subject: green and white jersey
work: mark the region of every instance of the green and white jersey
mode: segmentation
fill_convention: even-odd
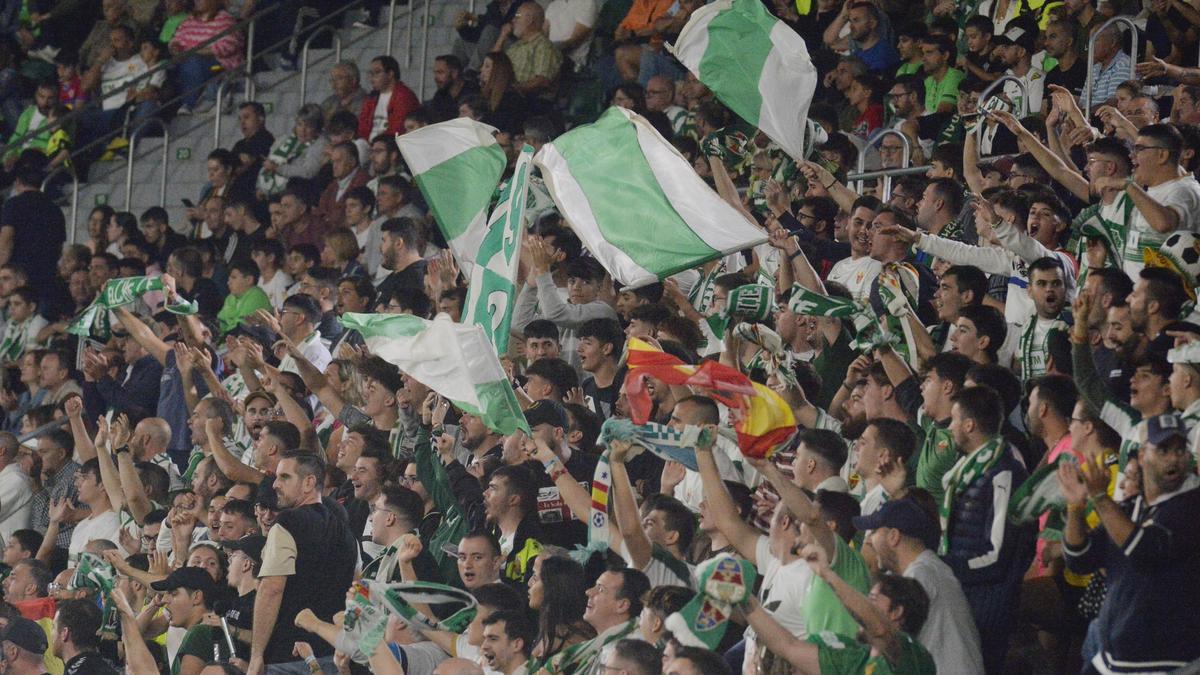
[[[824,632],[809,636],[808,641],[817,646],[820,671],[823,675],[933,675],[938,672],[931,655],[921,644],[906,633],[896,634],[901,649],[895,665],[881,655],[872,655],[871,648],[856,641],[830,632]]]

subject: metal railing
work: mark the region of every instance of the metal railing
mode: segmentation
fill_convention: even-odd
[[[214,116],[214,150],[220,148],[221,131],[222,125],[224,97],[231,80],[226,80],[221,82],[217,89],[215,97],[215,106],[216,113]],[[247,102],[252,99],[246,98]]]
[[[69,424],[69,419],[65,416],[47,423],[29,432],[22,434],[17,437],[18,442],[23,444],[30,440],[36,439],[53,430],[61,428]]]
[[[910,140],[906,135],[895,129],[884,129],[879,131],[869,139],[864,147],[858,152],[857,170],[860,174],[866,172],[866,150],[874,147],[887,137],[892,136],[898,137],[902,143],[902,154],[901,167],[893,168],[908,168],[911,164],[911,155],[912,149]],[[890,197],[892,185],[891,176],[884,176],[884,192],[883,201],[887,201]],[[856,190],[861,193],[864,187],[860,180]]]
[[[978,100],[977,106],[980,110],[984,109],[985,102],[989,97],[1005,93],[1002,90],[997,94],[992,93],[1006,82],[1011,82],[1015,84],[1020,91],[1021,95],[1020,105],[1017,112],[1017,116],[1018,120],[1022,119],[1029,114],[1029,108],[1028,91],[1025,84],[1021,79],[1014,75],[1005,75],[992,82],[982,93]],[[977,125],[977,130],[983,127],[981,125]]]
[[[167,186],[170,138],[170,131],[168,125],[158,118],[151,117],[140,124],[130,135],[129,141],[130,149],[127,159],[126,174],[125,196],[124,204],[127,211],[131,209],[132,203],[133,173],[136,154],[133,150],[139,137],[144,130],[152,126],[158,126],[162,131],[162,152],[159,207],[165,207]]]
[[[80,185],[78,177],[74,170],[64,165],[57,168],[48,174],[42,183],[40,190],[44,193],[51,183],[51,179],[60,174],[67,174],[71,179],[72,189],[71,187],[70,216],[67,232],[67,241],[70,245],[76,243],[76,238],[75,227],[78,213],[79,191]]]
[[[923,175],[934,167],[929,164],[917,166],[912,166],[901,168],[882,169],[851,174],[847,174],[844,185],[848,185],[853,182],[877,179],[881,178],[885,179],[909,175]],[[1016,158],[1018,154],[1006,154],[989,157],[990,160],[1011,159]]]
[[[393,50],[394,36],[395,12],[397,0],[390,0],[388,11],[388,28],[386,42],[385,55],[392,56]],[[410,19],[410,27],[411,25],[411,17]]]
[[[335,53],[335,62],[340,60],[342,51],[342,39],[337,30],[330,24],[326,23],[311,32],[303,44],[302,50],[300,70],[299,98],[302,104],[306,99],[310,47],[313,40],[317,37],[327,32],[331,33],[333,37]],[[392,28],[389,24],[389,33]]]
[[[1112,26],[1119,25],[1125,25],[1131,34],[1132,46],[1129,65],[1130,71],[1128,79],[1137,80],[1136,65],[1138,56],[1139,40],[1138,27],[1129,17],[1117,16],[1105,22],[1100,28],[1093,32],[1089,38],[1087,49],[1088,60],[1087,65],[1087,74],[1083,98],[1083,112],[1085,116],[1091,115],[1091,111],[1094,93],[1095,75],[1093,68],[1094,47],[1097,37]]]
[[[77,107],[62,119],[63,124],[73,124],[77,126],[85,111],[101,106],[103,100],[141,88],[153,77],[157,76],[162,71],[177,65],[204,50],[229,35],[240,31],[258,19],[277,11],[284,3],[272,3],[271,5],[219,32],[192,48],[175,55],[169,60],[161,63],[155,68],[133,79],[101,97],[97,97],[86,104]],[[6,144],[3,153],[19,148],[43,131],[40,127],[31,130],[23,136]],[[122,130],[117,129],[74,151],[73,156],[102,143],[106,143]]]
[[[426,79],[428,70],[429,42],[430,16],[431,6],[430,0],[425,0],[422,27],[422,56],[420,66],[419,88],[417,91],[418,98],[424,97]],[[410,4],[410,17],[413,10]],[[474,2],[472,1],[472,12],[473,10]]]
[[[254,50],[256,19],[252,17],[247,27],[246,40],[246,56],[244,64],[244,96],[247,101],[253,100],[256,88],[253,76]],[[221,115],[220,101],[217,101],[217,117]]]

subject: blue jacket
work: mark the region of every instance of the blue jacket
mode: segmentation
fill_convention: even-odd
[[[1028,527],[1016,527],[1007,520],[1007,508],[1010,497],[1029,475],[1009,446],[990,471],[977,479],[966,489],[958,492],[951,514],[949,526],[949,549],[944,559],[965,589],[972,586],[1001,584],[1020,579],[1031,559],[1034,540]]]
[[[1200,490],[1193,486],[1148,506],[1140,496],[1121,503],[1121,509],[1134,521],[1136,528],[1123,547],[1117,547],[1102,526],[1090,532],[1082,547],[1064,546],[1066,566],[1073,572],[1083,574],[1106,568],[1109,591],[1097,619],[1102,648],[1096,657],[1111,672],[1169,671],[1200,658],[1200,604],[1200,539]]]

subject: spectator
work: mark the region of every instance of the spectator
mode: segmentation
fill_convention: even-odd
[[[368,73],[373,92],[364,99],[358,117],[357,138],[368,140],[380,134],[395,135],[403,132],[405,116],[420,105],[416,95],[400,79],[400,71],[398,63],[391,56],[378,56],[372,60]]]
[[[205,90],[211,70],[218,65],[227,73],[232,74],[240,71],[244,54],[243,40],[239,31],[230,31],[187,58],[179,65],[176,74],[183,102],[177,113],[181,115],[204,112],[212,105],[215,89],[210,97]],[[179,25],[169,43],[171,54],[177,55],[200,46],[235,25],[237,20],[221,7],[219,0],[193,0],[191,15]],[[200,103],[202,95],[205,102]]]
[[[380,244],[381,256],[381,268],[389,271],[388,276],[377,286],[380,297],[405,289],[412,289],[423,293],[426,263],[419,254],[417,247],[418,234],[416,225],[410,218],[390,218],[382,223]]]
[[[25,107],[16,120],[14,130],[7,143],[13,147],[4,155],[5,171],[12,171],[23,150],[47,151],[52,130],[49,120],[56,95],[55,85],[50,82],[41,82],[35,89],[33,103]],[[26,139],[29,134],[33,135]]]
[[[56,269],[57,255],[66,239],[65,220],[60,209],[40,189],[43,178],[41,170],[31,162],[22,162],[16,167],[13,193],[0,208],[0,265],[17,259],[26,267],[29,283],[38,290],[38,301],[48,300]]]
[[[455,21],[456,37],[454,48],[454,54],[467,69],[482,69],[481,65],[484,57],[492,48],[502,26],[512,23],[521,3],[517,0],[493,0],[486,6],[482,16],[463,11],[458,14]]]
[[[306,104],[299,109],[292,134],[281,138],[274,145],[264,161],[257,180],[256,189],[261,199],[280,195],[287,187],[289,180],[294,178],[311,179],[320,171],[323,157],[329,146],[328,142],[322,134],[324,119],[321,109],[313,104]]]
[[[333,179],[326,188],[313,215],[325,224],[327,230],[339,228],[345,224],[345,199],[349,190],[366,185],[370,178],[368,171],[360,166],[357,148],[352,143],[344,142],[331,148],[331,162]]]
[[[102,642],[98,634],[102,625],[102,611],[94,600],[72,599],[59,604],[54,617],[52,648],[54,655],[63,661],[64,672],[75,673],[85,672],[100,675],[117,675],[118,671],[98,650]]]
[[[304,184],[289,185],[280,198],[281,212],[281,221],[276,234],[291,247],[303,244],[316,247],[320,245],[328,228],[323,220],[317,217],[312,211],[309,193]]]
[[[463,66],[461,60],[453,54],[444,54],[435,58],[433,69],[433,77],[436,91],[433,97],[425,103],[425,107],[429,112],[435,123],[458,117],[459,103],[464,97],[480,93],[477,86],[463,78]]]
[[[345,60],[334,65],[330,72],[330,82],[332,93],[322,101],[320,105],[327,122],[335,112],[350,112],[357,115],[362,108],[363,102],[367,95],[360,82],[360,73],[355,61]]]
[[[513,65],[514,80],[513,85],[517,91],[529,98],[531,102],[554,94],[563,56],[544,32],[544,11],[541,5],[532,1],[527,1],[520,6],[512,22],[501,27],[500,36],[493,51],[502,51],[507,36],[513,35],[515,42],[503,50]]]
[[[20,445],[15,436],[7,432],[0,432],[0,534],[7,543],[17,530],[28,530],[30,525],[33,489],[32,479],[24,470],[18,460]]]
[[[1128,78],[1130,70],[1130,56],[1123,51],[1124,40],[1120,27],[1110,26],[1096,33],[1093,51],[1090,60],[1092,73],[1091,112],[1100,106],[1114,104],[1117,87]],[[1084,98],[1080,96],[1080,105],[1084,105]]]
[[[878,74],[892,73],[899,64],[900,57],[896,48],[890,41],[885,27],[882,22],[883,14],[877,6],[870,2],[855,2],[843,5],[842,11],[824,31],[824,42],[827,47],[838,52],[849,51],[851,55],[862,60],[871,72]],[[842,37],[843,29],[849,23],[848,37]]]
[[[321,496],[325,467],[317,456],[288,451],[279,464],[275,479],[280,505],[287,510],[281,512],[267,537],[254,613],[265,620],[255,622],[250,665],[251,671],[264,665],[293,662],[293,644],[298,639],[310,639],[314,636],[296,628],[287,619],[294,616],[303,608],[311,609],[318,619],[329,621],[334,613],[344,608],[344,588],[348,588],[353,577],[357,549],[354,535],[341,517],[322,502]],[[326,668],[332,667],[332,646],[314,640],[314,652]],[[316,575],[327,580],[324,584],[305,583]]]
[[[512,130],[520,127],[526,115],[526,101],[518,89],[512,62],[506,54],[499,52],[491,52],[485,58],[480,73],[481,90],[480,95],[482,107],[479,111],[481,120],[502,130]],[[466,97],[461,104],[466,106],[473,97]]]
[[[572,70],[578,71],[587,65],[592,42],[592,35],[598,12],[597,3],[593,0],[554,0],[546,6],[545,15],[547,37],[570,61]]]

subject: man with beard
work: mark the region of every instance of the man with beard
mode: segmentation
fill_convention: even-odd
[[[382,222],[380,247],[381,255],[381,267],[391,272],[377,287],[379,297],[392,294],[403,289],[412,289],[424,294],[425,263],[418,249],[418,228],[415,222],[409,218],[392,218]]]
[[[344,511],[322,502],[325,464],[317,455],[289,450],[279,462],[273,486],[282,510],[268,533],[255,603],[249,672],[264,672],[266,664],[285,664],[293,661],[293,648],[296,641],[309,641],[324,669],[333,669],[333,647],[291,624],[291,618],[307,607],[322,621],[332,621],[333,614],[345,608],[345,591],[353,579],[358,552],[353,532],[349,529]]]
[[[1071,315],[1063,312],[1067,304],[1066,289],[1066,277],[1059,260],[1047,256],[1035,262],[1029,268],[1029,294],[1035,305],[1035,315],[1021,331],[1018,356],[1023,382],[1030,382],[1047,372],[1071,372],[1067,329]]]
[[[872,283],[878,275],[882,267],[879,261],[871,257],[871,225],[882,206],[876,197],[864,196],[856,200],[850,210],[850,217],[846,227],[847,239],[850,245],[850,256],[839,261],[830,269],[827,280],[841,284],[848,289],[855,300],[864,300],[868,297]],[[807,170],[804,174],[811,179]]]
[[[1142,473],[1141,495],[1122,502],[1108,496],[1109,473],[1099,461],[1088,460],[1082,468],[1072,463],[1059,464],[1058,481],[1068,504],[1063,546],[1068,570],[1080,575],[1105,570],[1109,591],[1095,624],[1099,645],[1089,669],[1109,673],[1116,668],[1143,671],[1179,668],[1200,656],[1200,644],[1189,637],[1200,633],[1200,616],[1194,609],[1200,600],[1200,589],[1193,583],[1200,554],[1200,521],[1194,517],[1200,506],[1200,481],[1189,468],[1190,458],[1183,421],[1174,414],[1152,417],[1147,426],[1147,438],[1137,454]],[[1100,519],[1100,526],[1088,532],[1089,503]]]
[[[166,269],[168,258],[173,251],[187,244],[187,238],[173,229],[169,223],[169,215],[164,208],[155,206],[148,209],[143,213],[140,220],[142,232],[146,240],[153,248],[153,259],[162,269]]]
[[[857,528],[870,533],[866,541],[874,550],[881,570],[917,580],[929,597],[929,615],[918,636],[921,643],[929,650],[935,661],[946,672],[983,674],[979,635],[960,584],[949,567],[936,554],[938,525],[912,495],[885,503],[876,514],[853,519]]]
[[[1178,320],[1188,299],[1180,276],[1174,272],[1160,268],[1145,268],[1140,271],[1128,300],[1132,328],[1148,342],[1146,352],[1162,359],[1174,343],[1174,337],[1167,333],[1188,327]]]
[[[1085,326],[1078,322],[1071,331],[1073,374],[1081,399],[1100,412],[1100,418],[1121,436],[1120,455],[1120,466],[1123,470],[1129,455],[1138,451],[1146,432],[1146,419],[1171,411],[1170,385],[1171,365],[1163,358],[1157,358],[1149,353],[1132,361],[1134,371],[1130,381],[1130,396],[1127,404],[1115,399],[1104,387],[1096,370]],[[1091,298],[1082,293],[1075,301],[1074,309],[1076,315],[1086,315],[1090,310]]]
[[[881,23],[881,10],[872,3],[860,1],[846,4],[842,11],[825,30],[824,37],[825,46],[838,53],[849,51],[851,55],[862,60],[873,73],[880,74],[893,72],[899,64],[900,56]],[[848,23],[850,27],[848,38],[840,37],[843,27]]]
[[[462,78],[462,61],[454,54],[444,54],[435,58],[433,69],[433,78],[436,89],[434,96],[424,104],[435,122],[441,122],[458,117],[460,101],[471,94],[478,94],[478,86]],[[390,146],[397,147],[394,142],[389,142]]]

